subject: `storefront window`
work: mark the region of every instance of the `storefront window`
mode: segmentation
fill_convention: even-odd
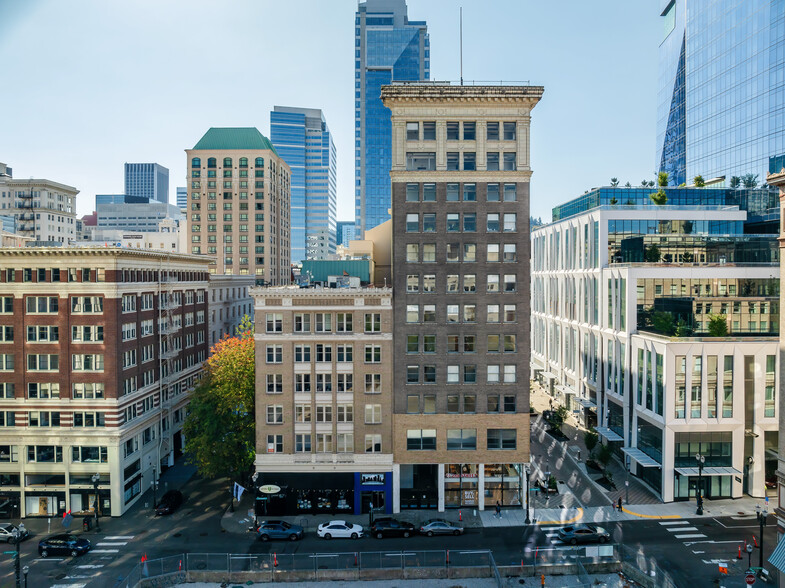
[[[445,467],[445,507],[478,506],[478,489],[477,464],[447,464]]]
[[[521,477],[518,464],[486,464],[484,471],[484,485],[485,507],[490,508],[494,507],[498,501],[503,506],[520,506],[521,502]]]

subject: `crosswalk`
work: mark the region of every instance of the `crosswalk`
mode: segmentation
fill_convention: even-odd
[[[68,572],[65,576],[58,578],[57,583],[52,585],[51,588],[87,588],[92,580],[102,575],[103,569],[128,543],[134,539],[134,535],[118,535],[116,536],[105,536],[93,542],[93,548],[83,556],[70,560],[73,565],[68,566]],[[63,561],[69,558],[36,558],[33,563],[47,564],[45,563]]]
[[[681,540],[705,538],[708,537],[702,533],[688,521],[684,520],[677,520],[675,521],[660,521],[659,524],[667,529],[666,530],[672,533],[674,538]]]
[[[564,526],[562,525],[557,525],[553,526],[544,526],[540,528],[544,533],[545,536],[551,544],[558,545],[564,545],[558,538],[558,530]]]

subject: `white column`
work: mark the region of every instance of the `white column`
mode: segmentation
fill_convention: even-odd
[[[392,470],[392,474],[393,478],[392,485],[393,513],[400,513],[400,464],[394,464]]]
[[[478,482],[477,486],[478,498],[478,507],[480,511],[484,511],[485,507],[484,477],[484,464],[478,464]]]
[[[444,512],[445,508],[445,504],[444,481],[445,480],[444,473],[445,464],[438,464],[437,476],[438,498],[438,512]]]

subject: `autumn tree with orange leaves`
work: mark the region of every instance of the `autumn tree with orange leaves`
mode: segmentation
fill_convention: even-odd
[[[255,456],[255,379],[253,325],[250,319],[245,316],[235,337],[226,336],[213,346],[210,356],[205,363],[204,376],[192,393],[189,409],[183,428],[186,441],[186,451],[189,462],[197,466],[199,474],[206,478],[228,477],[230,481],[242,483],[252,469]]]

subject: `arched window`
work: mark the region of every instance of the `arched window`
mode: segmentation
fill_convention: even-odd
[[[242,157],[239,161],[239,167],[242,168],[247,168],[248,166],[248,160],[246,157]]]
[[[216,158],[209,158],[208,161],[207,167],[210,168],[215,168],[217,164],[216,163]]]
[[[231,167],[232,165],[232,159],[227,157],[228,158],[224,158],[223,163],[223,167]]]
[[[194,158],[192,158],[192,168],[200,168],[201,166],[201,162],[200,158],[196,157]]]
[[[261,157],[257,157],[255,161],[255,166],[258,167],[263,167],[264,165],[264,158]]]

